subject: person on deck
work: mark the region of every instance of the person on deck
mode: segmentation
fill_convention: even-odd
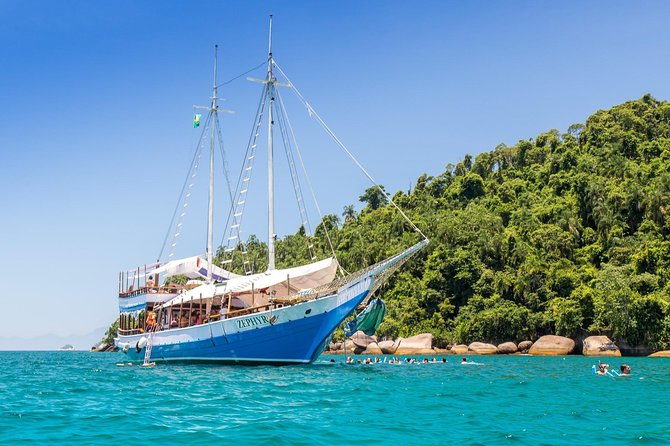
[[[187,327],[188,327],[189,323],[189,319],[187,315],[185,314],[184,313],[181,317],[179,325],[180,328]]]
[[[152,311],[147,312],[146,327],[147,331],[154,331],[154,330],[156,326],[156,313]]]

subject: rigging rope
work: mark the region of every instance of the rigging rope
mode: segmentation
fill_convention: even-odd
[[[296,87],[295,85],[273,59],[272,62],[273,64],[290,84],[292,89],[300,101],[306,108],[310,116],[314,117],[317,121],[331,137],[358,167],[372,183],[381,192],[406,220],[411,226],[417,232],[426,240],[429,240],[425,235],[409,218],[393,200],[389,194],[378,184],[366,170],[328,126],[325,122],[305,99]]]
[[[279,99],[279,102],[282,113],[286,116],[287,125],[295,146],[308,187],[321,221],[323,222],[323,214],[318,203],[314,189],[310,178],[307,172],[300,149],[287,113],[286,113],[283,100],[278,90],[277,91],[277,95]],[[334,249],[332,241],[326,224],[323,224],[323,226],[330,249],[333,256],[337,262],[339,270],[342,275],[346,275],[347,273],[341,266]]]
[[[241,246],[243,267],[246,275],[253,272],[246,256],[247,252],[244,246],[244,242],[241,238],[241,224],[245,206],[246,199],[242,199],[244,194],[245,198],[249,187],[254,162],[258,136],[259,136],[265,109],[267,97],[266,86],[263,90],[256,112],[257,119],[255,121],[250,135],[245,154],[245,160],[240,171],[235,191],[235,198],[231,203],[231,207],[226,224],[229,229],[229,235],[224,254],[224,263],[232,263],[234,255],[234,247],[231,247],[231,241],[237,239],[237,246]],[[226,253],[230,253],[230,259],[226,259]]]
[[[276,93],[279,106],[279,113],[277,113],[277,118],[290,172],[299,213],[301,220],[301,225],[308,238],[308,251],[311,261],[316,259],[313,249],[313,245],[309,239],[312,237],[312,232],[299,179],[295,165],[295,161],[288,129],[290,125],[279,91],[277,89]]]
[[[196,146],[196,149],[191,162],[190,168],[187,174],[179,197],[177,202],[169,225],[158,257],[157,258],[159,262],[163,255],[167,242],[169,236],[173,226],[182,201],[186,204],[185,193],[187,188],[190,189],[193,185],[192,181],[189,185],[189,180],[193,181],[192,179],[196,176],[199,164],[199,160],[202,152],[203,145],[203,141],[206,137],[206,131],[207,125],[204,125]],[[209,115],[206,122],[209,122]]]
[[[222,84],[217,85],[217,88],[224,86],[231,83],[236,80],[246,75],[263,66],[267,66],[267,60],[266,60],[261,63],[255,67],[231,79],[222,83]]]

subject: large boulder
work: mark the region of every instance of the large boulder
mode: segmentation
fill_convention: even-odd
[[[532,346],[529,351],[530,354],[537,355],[567,355],[571,353],[575,346],[575,341],[565,337],[553,335],[545,335],[538,339]]]
[[[353,343],[358,347],[362,347],[364,350],[370,343],[377,342],[377,338],[374,336],[368,336],[361,331],[356,331],[350,338]]]
[[[615,356],[620,357],[621,353],[616,345],[606,336],[590,336],[584,339],[582,353],[586,356]]]
[[[429,333],[424,333],[408,338],[401,338],[397,348],[395,354],[399,355],[416,354],[428,354],[428,350],[432,351],[432,347],[433,335]]]
[[[532,347],[533,343],[532,341],[526,340],[527,341],[522,341],[518,344],[517,349],[519,352],[523,353],[527,353],[528,351]]]
[[[376,342],[369,344],[368,345],[365,350],[362,354],[371,355],[380,355],[384,353]]]
[[[332,352],[334,352],[339,351],[343,349],[343,343],[341,342],[331,342],[329,345],[328,350]]]
[[[499,344],[497,347],[497,352],[500,354],[512,354],[517,352],[517,345],[513,342],[504,342],[506,343]]]
[[[91,352],[105,352],[110,346],[111,345],[104,342],[99,343],[101,344],[96,345],[91,348]]]
[[[452,354],[458,355],[462,355],[467,353],[468,351],[468,346],[463,344],[459,344],[452,346],[452,347],[450,351]]]
[[[383,354],[394,354],[396,351],[398,344],[394,341],[389,340],[387,341],[381,341],[377,343]]]
[[[471,352],[482,355],[497,354],[497,349],[495,345],[479,342],[473,342],[468,346],[468,350]]]
[[[660,351],[650,354],[649,357],[661,357],[665,358],[670,357],[670,350],[663,350],[665,351]]]

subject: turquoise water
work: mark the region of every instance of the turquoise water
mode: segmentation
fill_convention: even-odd
[[[324,356],[311,366],[247,367],[203,365],[159,365],[153,368],[115,366],[123,354],[92,354],[84,352],[0,352],[0,444],[178,444],[305,444],[471,444],[557,445],[564,444],[670,444],[670,358],[624,358],[633,368],[632,378],[610,378],[591,374],[594,359],[582,357],[539,357],[521,356],[469,357],[484,365],[460,366],[458,358],[448,357],[448,363],[409,365],[345,365],[341,356]],[[612,366],[619,367],[620,359],[607,359]]]

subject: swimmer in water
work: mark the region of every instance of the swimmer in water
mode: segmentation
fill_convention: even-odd
[[[461,364],[463,364],[467,363],[467,359],[466,357],[462,357]]]
[[[609,365],[603,362],[599,362],[598,366],[598,370],[595,372],[599,375],[605,375],[607,374]]]
[[[625,364],[622,364],[620,367],[620,375],[618,376],[630,376],[631,369],[629,365]]]

